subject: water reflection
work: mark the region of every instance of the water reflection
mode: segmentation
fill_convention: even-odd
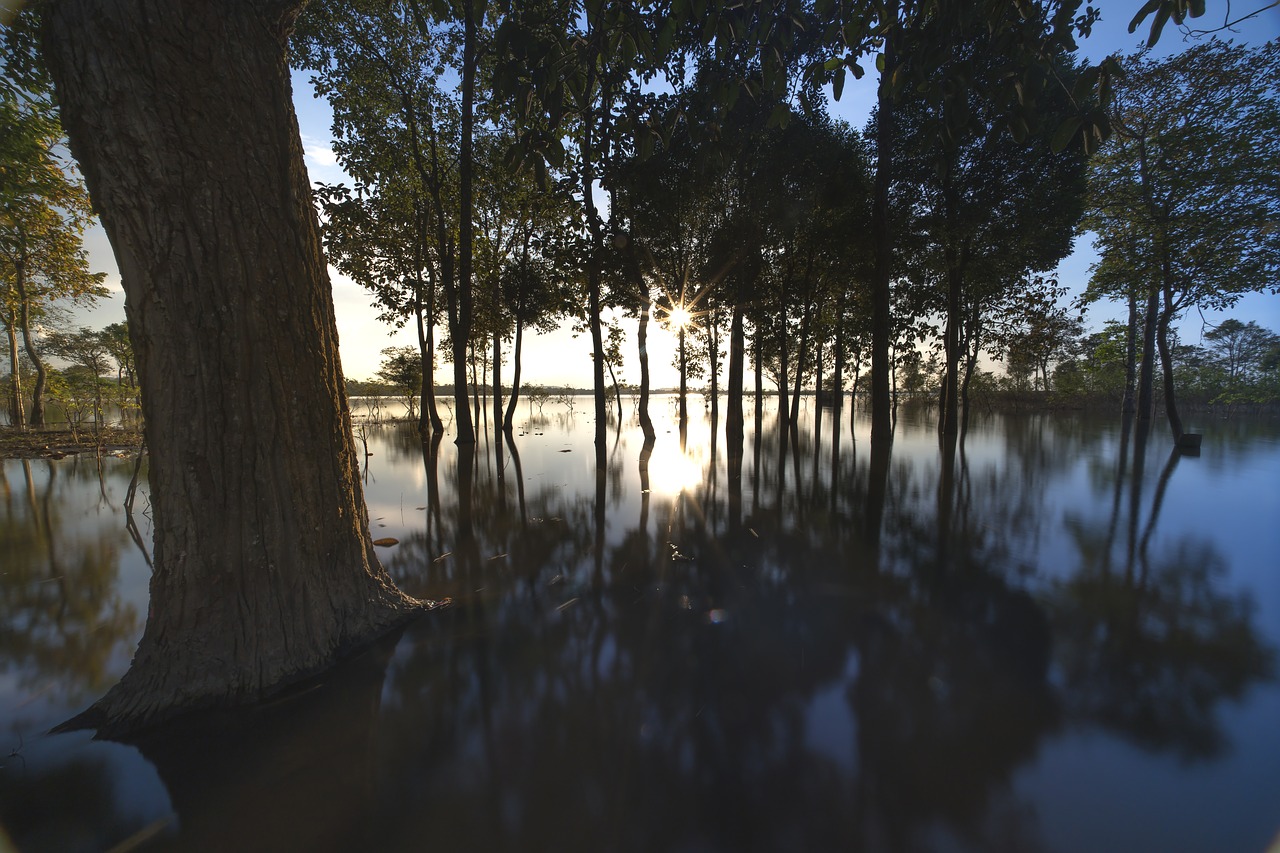
[[[1074,819],[1088,849],[1131,843],[1157,850],[1186,823],[1218,822],[1225,847],[1260,850],[1278,829],[1252,759],[1279,781],[1280,737],[1264,713],[1235,713],[1280,705],[1273,675],[1280,620],[1267,578],[1241,554],[1278,553],[1262,495],[1245,502],[1255,539],[1220,536],[1200,495],[1229,492],[1245,471],[1280,477],[1280,450],[1272,433],[1237,432],[1193,461],[1166,456],[1167,446],[1132,447],[1125,425],[1079,416],[977,416],[960,446],[938,445],[928,414],[904,409],[893,444],[868,442],[865,422],[810,408],[783,430],[767,404],[740,442],[709,441],[712,424],[693,410],[683,441],[676,423],[657,420],[657,440],[645,443],[635,425],[614,423],[604,465],[597,465],[589,421],[564,410],[520,421],[511,439],[460,449],[395,426],[371,426],[368,501],[376,534],[400,540],[379,555],[403,589],[454,604],[417,622],[402,636],[264,709],[189,720],[137,745],[168,792],[136,818],[93,811],[95,837],[105,845],[160,822],[153,847],[522,850],[1063,849],[1046,827]],[[1072,807],[1045,757],[1084,732],[1113,737],[1096,773],[1122,767],[1133,786],[1195,788],[1206,775],[1239,791],[1222,813],[1180,812],[1167,826],[1099,824]],[[78,555],[82,544],[67,542],[75,501],[99,501],[97,483],[66,471],[80,486],[48,498],[63,509],[35,511],[55,478],[21,480],[9,463],[5,537],[31,538],[32,565],[47,573],[49,540]],[[0,655],[19,680],[2,695],[11,710],[49,681],[84,692],[93,682],[4,634]],[[149,790],[137,774],[92,770],[106,760],[79,743],[57,759],[38,757],[29,773],[53,780],[77,773],[123,803]],[[118,609],[135,620],[117,634],[136,637],[137,618],[109,575],[128,548],[121,522],[100,585],[79,595],[98,610],[80,626],[98,636]],[[49,829],[1,799],[0,819],[20,843]],[[7,710],[7,725],[35,739],[60,709],[34,721]],[[24,616],[5,574],[6,625]],[[77,640],[46,632],[46,643],[69,657]],[[6,763],[0,785],[15,787]]]

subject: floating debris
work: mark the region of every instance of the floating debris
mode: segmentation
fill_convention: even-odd
[[[501,552],[503,553],[496,554],[489,558],[489,561],[492,561],[504,558],[508,556],[508,552]]]
[[[566,601],[557,607],[557,612],[562,612],[579,601],[579,597],[575,597]]]
[[[442,554],[438,557],[433,560],[432,563],[438,563],[442,561],[448,557],[453,553],[451,552],[446,552]]]
[[[726,610],[719,608],[713,608],[707,612],[706,617],[707,623],[713,625],[722,624],[728,620],[728,614]]]
[[[399,540],[395,538],[387,537],[376,539],[373,542],[374,545],[380,547],[389,547],[397,545]]]

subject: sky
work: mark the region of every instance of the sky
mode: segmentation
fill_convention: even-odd
[[[388,346],[416,346],[416,332],[409,326],[397,331],[378,320],[369,296],[362,288],[330,267],[343,367],[347,378],[365,379],[374,376],[382,359],[381,351]],[[589,335],[574,336],[567,325],[550,334],[524,336],[523,383],[591,388],[591,344]],[[294,99],[307,166],[312,182],[337,183],[346,179],[332,151],[331,114],[326,100],[314,97],[308,73],[293,74]],[[1141,0],[1100,0],[1094,4],[1103,14],[1091,37],[1080,42],[1082,56],[1095,62],[1115,52],[1129,53],[1141,46],[1146,28],[1129,35],[1127,25]],[[97,328],[124,319],[124,302],[118,271],[105,234],[96,224],[85,238],[92,269],[107,272],[111,296],[93,308],[76,311],[79,323]],[[1180,323],[1184,343],[1198,343],[1203,331],[1229,316],[1280,332],[1280,295],[1249,294],[1229,312],[1218,314],[1192,312]],[[859,81],[848,80],[841,101],[832,105],[832,113],[858,129],[864,126],[874,104],[876,81],[873,73]],[[678,383],[678,372],[672,363],[676,349],[675,336],[654,323],[650,328],[650,365],[653,388],[672,387]],[[1096,258],[1088,235],[1078,236],[1073,253],[1058,268],[1059,281],[1075,296],[1083,291]],[[1255,44],[1280,37],[1280,7],[1273,7],[1222,36]],[[1210,1],[1208,14],[1192,23],[1204,29],[1221,25],[1226,8],[1237,15],[1265,4],[1266,0],[1225,4]],[[634,339],[634,320],[625,320],[622,325],[628,333],[620,381],[638,383],[639,370]],[[1091,307],[1086,322],[1090,329],[1100,328],[1107,319],[1122,319],[1122,305],[1103,303]],[[1166,28],[1153,54],[1162,57],[1183,49],[1188,41],[1171,25]],[[508,361],[503,374],[509,378],[512,369]],[[445,381],[445,371],[437,370],[438,381]]]

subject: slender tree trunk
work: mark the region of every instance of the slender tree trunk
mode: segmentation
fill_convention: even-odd
[[[1153,414],[1155,346],[1156,331],[1159,312],[1159,285],[1153,282],[1148,288],[1138,386],[1138,407],[1137,416],[1139,432],[1145,432],[1149,426]]]
[[[457,417],[457,444],[475,444],[476,438],[474,422],[478,420],[478,410],[474,421],[468,408],[466,381],[466,352],[471,339],[473,308],[473,212],[474,202],[473,179],[474,166],[473,157],[474,98],[476,67],[476,26],[474,3],[463,2],[464,35],[462,60],[461,131],[459,158],[459,194],[460,198],[459,235],[459,271],[456,302],[456,327],[452,329]]]
[[[436,405],[434,387],[434,286],[428,293],[427,317],[424,322],[421,300],[422,282],[419,278],[415,298],[415,315],[422,365],[421,406],[418,431],[424,436],[433,431],[439,432],[444,429]]]
[[[1128,318],[1126,330],[1126,348],[1125,381],[1122,403],[1122,413],[1129,416],[1133,415],[1136,408],[1135,389],[1137,366],[1137,323],[1138,315],[1136,294],[1130,292],[1127,299],[1128,307]]]
[[[742,401],[743,393],[745,347],[742,305],[735,302],[731,315],[727,395],[726,434],[730,459],[736,454],[740,457],[743,453],[744,417]]]
[[[10,398],[12,425],[24,429],[27,425],[21,380],[17,323],[12,315],[17,312],[10,312],[10,316],[6,317],[6,328],[9,344],[10,368]]]
[[[493,336],[492,370],[493,406],[493,425],[495,436],[499,431],[503,421],[504,414],[502,402],[501,371],[501,333],[495,329]],[[501,441],[494,441],[500,449]],[[499,298],[495,288],[494,299]]]
[[[78,723],[116,734],[194,707],[256,700],[272,688],[324,668],[345,650],[367,643],[402,621],[415,604],[397,590],[373,554],[340,367],[334,310],[293,108],[285,47],[287,29],[300,4],[259,2],[175,4],[153,0],[130,4],[69,0],[46,8],[44,41],[68,135],[120,265],[145,414],[155,535],[155,562],[146,627],[129,671]],[[182,111],[156,109],[181,103]]]
[[[638,416],[644,438],[648,441],[655,439],[656,435],[649,411],[650,376],[647,341],[647,333],[650,320],[651,300],[647,291],[641,296],[641,307],[637,333],[638,351],[640,367],[640,391]]]
[[[680,424],[683,425],[687,423],[687,366],[686,333],[685,326],[681,326],[678,331],[679,383],[678,415]]]
[[[786,311],[783,307],[778,332],[778,345],[779,375],[777,384],[779,398],[778,417],[780,424],[786,424],[790,413],[789,396],[789,387],[790,379],[788,359],[788,344],[786,332]]]
[[[523,323],[518,316],[515,321],[515,337],[513,347],[513,375],[511,391],[503,422],[503,430],[508,433],[512,432],[515,412],[519,398],[521,382]]]
[[[961,408],[960,425],[960,434],[964,435],[967,431],[969,421],[970,405],[970,398],[969,393],[973,376],[975,372],[980,348],[980,330],[976,321],[977,309],[972,312],[969,327],[969,340],[965,348],[965,368],[959,392],[959,400]]]
[[[754,424],[756,440],[758,445],[762,432],[763,418],[763,348],[761,338],[763,334],[762,328],[758,326],[754,330],[753,338],[754,374],[754,389],[755,393],[754,408]]]
[[[821,404],[823,375],[822,370],[822,343],[820,338],[816,343],[814,369],[815,374],[814,397],[814,405],[813,409],[815,428],[814,432],[815,438],[815,465],[819,455],[817,451],[820,446],[821,424]]]
[[[808,296],[811,290],[807,285],[805,289],[806,295],[804,311],[802,315],[801,330],[796,369],[794,392],[791,402],[791,412],[789,420],[793,426],[798,424],[799,410],[803,387],[803,375],[806,365],[810,343],[809,335],[814,309],[813,302]],[[806,272],[806,286],[810,275]]]
[[[835,433],[839,432],[840,415],[843,407],[843,380],[846,354],[845,347],[845,316],[846,294],[842,288],[837,300],[835,348],[832,383],[833,404],[835,413],[834,422]]]
[[[896,37],[892,31],[885,38],[883,54],[885,66],[878,86],[875,142],[876,158],[871,224],[874,259],[874,274],[872,282],[872,374],[871,379],[872,441],[891,440],[893,429],[890,391],[891,371],[890,348],[891,321],[890,308],[890,288],[892,273],[892,242],[889,227],[889,195],[894,137],[893,129],[894,103],[889,81],[899,65],[895,48]],[[898,2],[890,2],[888,18],[896,21],[898,17]]]
[[[607,364],[608,371],[615,395],[615,401],[617,405],[619,426],[623,418],[623,411],[621,397],[621,392],[612,361],[608,361]]]
[[[1157,336],[1157,343],[1160,355],[1164,388],[1163,393],[1167,418],[1175,446],[1183,436],[1182,422],[1177,409],[1174,376],[1174,369],[1171,348],[1169,342],[1169,327],[1173,318],[1174,310],[1169,291],[1166,286],[1164,297],[1164,305],[1158,321]]]
[[[942,392],[942,401],[940,415],[940,433],[947,437],[955,437],[959,431],[959,375],[962,352],[961,345],[961,299],[963,287],[963,274],[958,262],[954,260],[948,264],[947,277],[947,309],[944,348],[946,364]]]
[[[710,411],[713,431],[712,440],[713,449],[715,442],[715,432],[718,421],[719,408],[718,404],[719,384],[718,378],[720,362],[718,349],[719,339],[719,324],[709,314],[709,319],[712,319],[712,324],[708,330],[710,350]]]
[[[32,390],[32,402],[29,420],[30,426],[41,427],[45,426],[45,407],[44,402],[47,380],[47,368],[34,345],[30,327],[30,305],[26,291],[25,273],[20,269],[14,277],[19,299],[19,321],[25,350],[36,371],[35,381]]]

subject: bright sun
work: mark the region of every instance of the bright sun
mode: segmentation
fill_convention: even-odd
[[[687,309],[682,305],[677,305],[670,310],[667,319],[668,324],[671,328],[680,329],[688,326],[692,319],[691,315]]]

